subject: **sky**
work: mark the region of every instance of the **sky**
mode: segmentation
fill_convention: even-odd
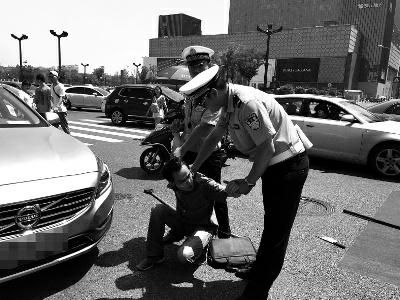
[[[114,74],[120,70],[125,68],[133,72],[133,63],[142,63],[142,58],[149,55],[149,39],[158,37],[158,16],[162,15],[183,13],[201,19],[202,35],[228,33],[229,9],[229,0],[204,0],[200,1],[176,0],[81,0],[56,1],[42,0],[38,1],[26,0],[9,0],[1,3],[0,32],[0,66],[14,66],[19,64],[19,54],[18,41],[11,37],[12,33],[19,37],[23,34],[27,35],[28,39],[22,41],[22,60],[35,67],[41,66],[46,67],[58,66],[58,45],[57,38],[49,33],[52,28],[58,35],[63,31],[68,32],[68,37],[61,38],[61,53],[62,65],[70,65],[79,64],[81,73],[84,70],[80,63],[89,64],[86,71],[90,73],[95,68],[105,65],[105,73]]]

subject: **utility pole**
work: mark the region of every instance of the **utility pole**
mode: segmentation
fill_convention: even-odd
[[[86,84],[86,67],[90,65],[89,64],[85,64],[81,63],[81,64],[84,68],[84,73],[83,84]]]
[[[268,89],[267,88],[267,84],[268,68],[269,53],[270,47],[270,43],[271,35],[278,32],[282,31],[283,27],[282,26],[277,29],[273,30],[272,29],[272,24],[268,24],[267,26],[267,30],[262,29],[258,24],[257,27],[257,31],[267,34],[267,46],[265,58],[265,65],[264,84],[264,90]]]
[[[55,34],[57,33],[53,30],[50,30],[50,33],[58,38],[58,61],[59,59],[58,66],[58,71],[60,78],[61,76],[61,52],[60,41],[61,37],[67,37],[68,35],[69,34],[65,31],[64,31],[60,34]]]
[[[136,85],[137,83],[138,69],[140,65],[141,67],[141,64],[132,63],[134,64],[132,65],[136,67],[135,82]]]
[[[17,35],[11,34],[11,36],[19,41],[19,61],[20,59],[19,68],[19,81],[21,81],[23,80],[22,75],[22,52],[21,41],[29,38],[28,37],[28,36],[24,34],[20,37],[15,36]]]

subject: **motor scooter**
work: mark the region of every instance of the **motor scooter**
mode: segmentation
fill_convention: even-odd
[[[151,174],[155,174],[160,172],[165,163],[170,159],[172,149],[171,148],[171,144],[173,139],[173,135],[170,126],[174,120],[178,119],[183,121],[184,115],[180,109],[171,109],[166,113],[165,117],[148,136],[143,139],[141,143],[142,146],[150,147],[144,150],[140,157],[140,166],[146,173]]]
[[[171,158],[173,135],[170,126],[174,120],[178,119],[183,122],[184,114],[180,109],[173,109],[168,111],[165,117],[147,137],[141,141],[141,145],[149,147],[143,151],[140,157],[140,166],[147,174],[155,174],[160,172],[165,163]],[[220,150],[222,155],[220,156],[222,166],[225,166],[226,160],[229,159],[234,159],[238,157],[242,158],[246,158],[248,157],[236,149],[228,133],[222,138]]]

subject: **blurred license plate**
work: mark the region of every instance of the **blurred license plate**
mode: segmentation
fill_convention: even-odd
[[[46,258],[46,257],[60,253],[68,249],[68,234],[63,231],[63,228],[56,228],[49,231],[34,233],[27,233],[26,235],[4,241],[0,241],[0,269],[9,269],[17,267],[24,264]]]

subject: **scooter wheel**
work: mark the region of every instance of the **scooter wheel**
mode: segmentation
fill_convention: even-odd
[[[165,158],[164,160],[163,152],[158,148],[156,148],[152,147],[147,149],[141,154],[140,159],[140,166],[146,173],[151,174],[155,174],[161,171],[161,170],[165,163]]]

